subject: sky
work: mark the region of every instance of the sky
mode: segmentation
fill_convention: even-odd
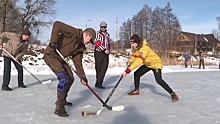
[[[109,100],[107,104],[111,106],[117,106],[122,105],[126,108],[121,111],[111,111],[103,108],[100,115],[83,117],[80,115],[81,111],[90,111],[95,112],[99,110],[102,106],[101,102],[95,97],[89,89],[80,83],[78,77],[74,76],[75,80],[68,94],[67,101],[72,102],[74,106],[70,107],[65,107],[69,116],[64,118],[56,116],[54,113],[56,97],[56,88],[58,81],[55,75],[53,75],[47,66],[43,65],[41,61],[38,61],[39,65],[37,66],[31,66],[27,64],[33,61],[25,61],[24,66],[30,70],[40,81],[51,81],[51,83],[45,84],[41,84],[25,71],[24,80],[24,84],[28,87],[24,89],[17,87],[17,70],[12,65],[12,74],[9,86],[13,91],[0,91],[0,112],[0,124],[59,124],[63,123],[68,124],[220,124],[220,95],[220,84],[219,80],[220,70],[217,66],[206,66],[206,69],[198,69],[197,65],[192,68],[183,68],[185,67],[180,65],[174,66],[164,66],[162,76],[163,78],[176,93],[179,97],[178,102],[172,102],[169,94],[155,82],[152,72],[150,72],[141,77],[140,88],[140,94],[135,96],[128,96],[127,93],[134,89],[133,80],[133,73],[129,74],[122,80]],[[107,88],[104,90],[94,88],[95,80],[94,69],[90,69],[86,69],[87,78],[90,86],[100,97],[104,102],[120,78],[120,74],[124,69],[116,67],[107,70],[109,70],[105,77],[103,85]],[[2,75],[3,69],[2,62],[0,62],[0,82],[2,82]],[[93,74],[89,72],[93,70]]]
[[[91,27],[95,29],[95,30],[99,30],[99,25],[101,21],[105,21],[109,27],[107,29],[110,34],[112,39],[115,40],[116,34],[116,16],[118,19],[118,30],[124,21],[125,22],[130,19],[135,15],[142,9],[144,5],[149,5],[147,6],[151,7],[153,11],[157,6],[163,8],[169,1],[173,13],[177,16],[182,27],[182,31],[190,32],[200,34],[207,34],[211,33],[213,29],[218,29],[218,25],[216,19],[216,17],[220,16],[220,7],[219,9],[220,1],[218,0],[210,0],[212,1],[202,0],[185,1],[169,0],[170,1],[162,0],[129,0],[96,0],[93,1],[89,0],[65,0],[65,2],[62,0],[57,0],[57,4],[55,6],[57,13],[56,17],[54,21],[58,20],[77,28],[85,29],[87,23],[87,27]],[[50,37],[50,33],[52,28],[48,29],[41,30],[41,35],[39,38],[42,42],[46,42]]]

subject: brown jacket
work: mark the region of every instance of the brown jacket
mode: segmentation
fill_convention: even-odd
[[[8,42],[7,42],[5,47],[4,48],[11,54],[15,57],[19,58],[17,59],[21,59],[21,58],[25,53],[27,51],[28,43],[29,45],[28,41],[21,41],[21,34],[19,33],[3,32],[4,33],[0,34],[0,43],[2,46],[3,42],[2,40],[5,38],[9,39],[8,40]],[[7,53],[3,51],[2,53],[4,57],[5,56],[10,57]]]
[[[86,48],[83,42],[83,33],[81,29],[77,29],[64,23],[57,21],[56,21],[53,26],[51,37],[51,42],[56,42],[57,44],[57,48],[65,58],[71,56],[72,60],[73,61],[77,71],[81,76],[85,76],[84,70],[82,64],[83,53],[86,49]],[[56,54],[54,50],[49,47],[51,46],[47,46],[47,47],[45,50],[45,54],[47,55]]]

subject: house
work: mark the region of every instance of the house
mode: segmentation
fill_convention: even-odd
[[[186,32],[181,31],[176,38],[176,40],[175,44],[176,48],[175,51],[181,52],[183,53],[188,52],[192,54],[197,55],[201,50],[205,52],[207,54],[214,55],[218,55],[220,52],[220,42],[219,40],[215,38],[213,34],[197,34]]]

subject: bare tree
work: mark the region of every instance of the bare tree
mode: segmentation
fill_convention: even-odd
[[[57,3],[56,2],[55,0],[26,0],[22,1],[16,0],[1,0],[1,31],[10,31],[14,30],[19,31],[24,28],[30,28],[31,32],[35,35],[31,35],[36,37],[34,38],[38,38],[36,36],[40,33],[43,28],[48,27],[53,23],[52,19],[55,17],[56,13],[55,7],[53,6]]]
[[[218,29],[213,29],[212,32],[213,33],[215,38],[219,40],[220,40],[220,17],[219,15],[216,19],[218,23]]]
[[[1,18],[1,32],[6,31],[13,31],[15,27],[14,26],[14,20],[16,20],[16,16],[18,15],[18,11],[15,10],[15,8],[16,2],[19,0],[1,0],[1,14],[0,12]]]
[[[120,38],[118,46],[119,44],[119,48],[130,48],[130,44],[129,39],[131,37],[132,33],[132,26],[131,28],[132,24],[132,22],[129,18],[128,21],[123,23],[121,27],[120,28],[119,36]]]
[[[216,39],[220,40],[220,30],[216,29],[214,29],[213,28],[212,33]]]
[[[21,28],[29,27],[30,29],[36,33],[39,33],[39,29],[43,27],[49,27],[52,23],[51,17],[54,17],[56,13],[56,11],[54,8],[55,2],[56,4],[55,0],[25,0],[23,4],[18,7],[20,15],[17,17],[21,26]]]
[[[128,19],[126,23],[125,21],[120,28],[119,36],[120,34],[120,42],[124,44],[124,48],[125,46],[127,47],[125,43],[127,43],[126,40],[130,38],[128,37],[135,33],[147,40],[149,45],[157,52],[166,55],[164,51],[169,50],[174,43],[176,37],[181,30],[181,27],[177,17],[172,13],[172,9],[170,6],[169,1],[166,6],[163,8],[157,7],[152,11],[150,7],[146,5],[144,5],[142,9],[135,15],[133,15],[132,20]]]
[[[218,23],[218,28],[220,31],[220,17],[219,15],[216,19]]]

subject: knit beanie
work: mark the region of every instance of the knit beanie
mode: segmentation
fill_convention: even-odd
[[[26,35],[30,36],[31,34],[29,30],[30,29],[24,29],[23,31],[22,29],[21,35]]]
[[[130,37],[130,42],[133,42],[139,44],[140,43],[140,39],[138,35],[137,34],[133,34],[131,38]]]

